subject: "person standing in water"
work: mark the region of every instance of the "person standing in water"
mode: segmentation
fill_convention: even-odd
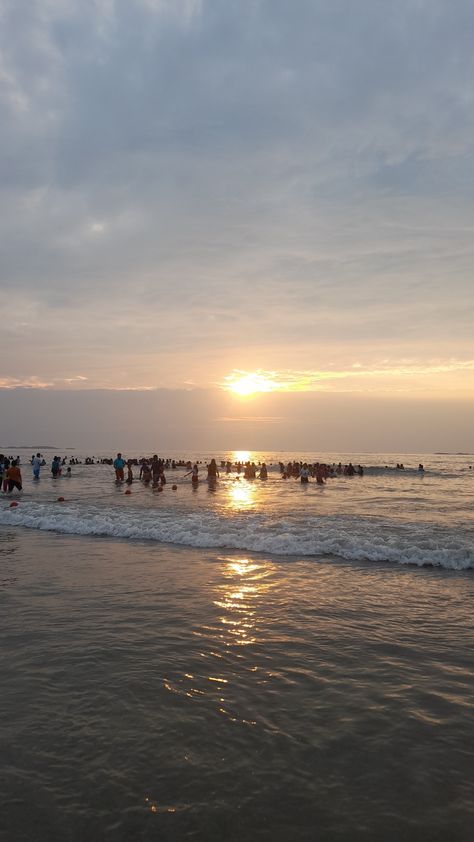
[[[219,476],[219,472],[217,468],[216,462],[213,457],[207,467],[208,477],[208,481],[214,483]]]
[[[15,489],[22,492],[22,478],[21,471],[17,464],[16,460],[13,460],[10,467],[6,470],[6,479],[8,483],[8,493],[12,492]]]
[[[7,473],[8,475],[8,470],[10,467],[10,460],[9,458],[5,456],[3,462],[3,479],[2,488],[3,492],[7,492],[8,488],[8,480]]]
[[[304,463],[301,468],[299,472],[300,483],[303,484],[308,484],[309,480],[309,473],[310,475],[309,469],[307,463]]]
[[[199,470],[197,464],[194,464],[192,470],[184,474],[184,477],[191,475],[191,482],[194,487],[198,486],[199,480]]]
[[[124,468],[126,463],[123,458],[121,453],[118,453],[116,458],[113,463],[113,466],[115,470],[116,480],[118,482],[124,482]]]
[[[61,470],[61,462],[60,457],[56,455],[52,460],[51,471],[53,478],[60,476]]]
[[[41,454],[37,453],[32,460],[32,464],[33,476],[34,480],[39,480],[40,476],[41,462]]]
[[[143,460],[141,465],[139,477],[142,482],[146,485],[149,485],[152,480],[152,472],[151,467],[147,460]]]

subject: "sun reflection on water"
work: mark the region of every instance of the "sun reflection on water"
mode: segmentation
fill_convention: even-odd
[[[239,676],[243,671],[255,674],[255,682],[260,683],[259,675],[262,667],[257,665],[261,651],[257,647],[265,643],[265,627],[268,615],[268,601],[273,599],[271,592],[275,586],[274,563],[264,559],[255,560],[247,557],[230,557],[220,556],[217,581],[213,583],[212,615],[191,633],[199,639],[199,648],[195,653],[196,661],[178,676],[166,676],[163,681],[163,688],[173,696],[179,696],[193,704],[210,706],[220,715],[232,722],[247,727],[257,725],[252,706],[239,697]]]
[[[252,451],[244,450],[234,450],[233,453],[233,460],[235,463],[240,462],[245,462],[250,460],[251,458]]]
[[[228,488],[228,496],[227,507],[231,509],[238,510],[244,508],[249,508],[253,506],[255,502],[255,497],[256,489],[254,485],[247,483],[235,483]]]
[[[271,585],[266,581],[270,572],[271,564],[264,562],[256,562],[247,558],[221,558],[224,565],[222,569],[223,581],[216,586],[217,594],[214,604],[223,611],[218,619],[224,632],[223,642],[227,648],[242,646],[249,646],[257,642],[259,630],[258,611],[259,600]]]

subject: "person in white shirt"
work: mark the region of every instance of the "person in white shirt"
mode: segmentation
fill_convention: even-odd
[[[307,463],[304,463],[300,470],[299,476],[300,478],[300,482],[303,484],[307,484],[309,481],[309,476],[310,472],[308,468]]]
[[[41,461],[41,457],[40,453],[38,453],[33,457],[32,462],[33,476],[35,480],[39,480],[40,475]]]

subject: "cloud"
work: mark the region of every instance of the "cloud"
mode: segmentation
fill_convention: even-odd
[[[474,360],[460,360],[452,359],[448,361],[431,361],[427,363],[413,360],[392,361],[388,360],[367,366],[355,361],[349,369],[305,370],[262,371],[250,372],[235,370],[225,377],[220,385],[222,389],[244,396],[268,392],[361,391],[359,392],[404,391],[410,392],[438,390],[446,391],[446,376],[467,375],[468,379],[464,386],[464,392],[474,385]],[[459,380],[452,384],[448,380],[448,389],[459,388]],[[360,381],[358,385],[353,385],[352,381]]]
[[[236,422],[239,423],[262,424],[268,424],[283,423],[286,419],[280,416],[273,416],[247,415],[245,416],[221,416],[215,419],[217,422],[232,423]]]
[[[34,370],[41,382],[56,382],[79,370],[96,386],[177,386],[190,379],[202,386],[235,367],[283,368],[330,371],[331,360],[343,373],[365,352],[372,367],[382,354],[417,357],[424,366],[443,348],[445,365],[453,356],[463,359],[472,334],[472,280],[474,201],[470,172],[474,159],[473,58],[470,35],[474,24],[474,7],[465,0],[404,0],[390,6],[375,0],[299,0],[295,4],[274,0],[216,3],[209,0],[83,0],[5,0],[1,9],[0,136],[1,287],[12,316],[3,335],[6,378],[26,382]]]

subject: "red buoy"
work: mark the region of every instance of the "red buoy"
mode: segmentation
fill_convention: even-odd
[[[65,500],[65,498],[61,496],[57,498],[57,501],[60,502],[64,502]]]
[[[18,502],[17,501],[13,501],[10,503],[10,507],[16,507],[18,506]]]
[[[128,489],[123,493],[126,495],[130,495],[132,493],[130,489]]]
[[[172,490],[175,491],[177,490],[177,485],[175,484],[172,485]]]

